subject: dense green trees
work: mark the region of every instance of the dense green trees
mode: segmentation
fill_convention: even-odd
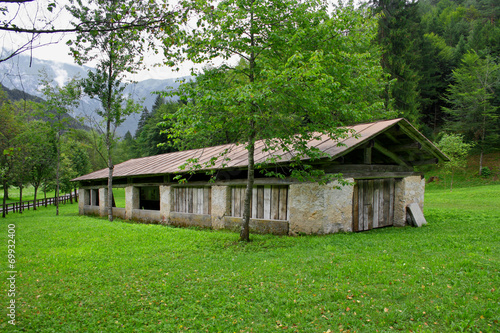
[[[383,50],[382,65],[393,81],[391,87],[385,96],[393,98],[393,106],[396,112],[413,122],[431,137],[439,133],[450,119],[444,108],[450,108],[449,100],[444,97],[450,84],[454,83],[453,70],[461,66],[463,57],[469,52],[476,52],[480,58],[488,57],[497,64],[500,53],[500,30],[498,26],[499,12],[494,1],[458,1],[442,0],[438,1],[424,0],[417,1],[397,0],[372,0],[371,4],[379,14],[378,41]],[[495,103],[499,103],[498,96]]]
[[[7,96],[4,91],[0,88],[0,175],[4,193],[2,205],[3,206],[2,215],[5,218],[5,209],[6,199],[8,196],[8,190],[9,182],[13,173],[13,164],[16,151],[16,148],[14,144],[15,138],[18,133],[18,129],[19,123],[15,117],[14,108],[11,101],[7,99]]]
[[[446,100],[451,107],[443,109],[449,116],[448,127],[455,132],[461,132],[465,134],[469,140],[474,141],[480,150],[480,156],[479,173],[481,175],[483,154],[489,145],[486,143],[493,143],[498,142],[500,129],[498,121],[499,115],[498,111],[499,109],[495,102],[495,97],[498,101],[498,90],[500,87],[500,65],[496,64],[489,55],[484,58],[480,58],[475,52],[464,54],[462,65],[453,71],[453,83],[449,86]]]
[[[22,189],[30,184],[34,189],[34,197],[36,201],[40,189],[58,191],[58,183],[62,191],[69,193],[77,184],[69,183],[72,178],[91,172],[92,151],[90,134],[80,129],[73,129],[74,123],[67,113],[74,102],[78,103],[78,95],[74,91],[76,87],[73,81],[62,87],[51,86],[49,78],[41,85],[47,99],[39,102],[31,102],[23,100],[13,102],[9,100],[4,92],[0,89],[0,175],[4,192],[4,205],[6,199],[9,186],[18,186],[21,194],[19,198],[22,202]],[[95,165],[93,170],[101,167]]]
[[[460,68],[469,53],[474,53],[481,59],[489,58],[492,63],[498,63],[500,54],[500,27],[498,27],[499,11],[492,9],[499,6],[491,6],[493,2],[479,1],[456,1],[442,0],[438,2],[432,2],[428,0],[422,0],[419,4],[421,19],[425,41],[432,47],[432,53],[423,53],[421,62],[423,71],[427,69],[420,86],[422,91],[426,91],[427,104],[421,111],[425,125],[439,130],[457,120],[457,118],[450,117],[448,112],[441,112],[453,108],[450,99],[446,97],[448,88],[457,84],[457,77],[451,73]],[[468,129],[458,126],[452,126],[454,130],[467,134]],[[493,104],[498,106],[499,101],[497,88],[494,93]],[[435,94],[429,94],[430,88],[435,87]],[[432,63],[433,70],[429,71],[428,63]],[[499,141],[490,143],[498,147]],[[470,135],[466,135],[466,139],[471,139]]]
[[[174,151],[178,150],[168,136],[169,129],[172,127],[173,120],[167,118],[176,112],[180,105],[178,102],[168,101],[158,95],[150,113],[143,113],[144,119],[143,123],[139,122],[139,125],[135,135],[135,155],[138,157],[150,156]]]
[[[418,58],[420,54],[421,38],[417,2],[402,0],[371,0],[375,13],[378,13],[378,41],[383,51],[381,63],[385,71],[389,74],[392,81],[391,87],[385,91],[385,98],[386,108],[394,108],[399,116],[404,117],[414,123],[418,122],[420,117],[419,111],[421,104],[418,87],[420,76],[418,69]]]

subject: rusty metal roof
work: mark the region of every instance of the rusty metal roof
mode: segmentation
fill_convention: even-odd
[[[212,147],[169,153],[153,156],[134,159],[115,165],[112,177],[124,177],[169,174],[184,172],[180,168],[189,159],[198,159],[198,164],[203,165],[225,153],[224,157],[219,159],[212,165],[205,164],[200,170],[235,168],[244,168],[248,166],[247,151],[244,144],[227,144]],[[382,121],[345,127],[350,130],[346,137],[335,141],[326,135],[321,135],[319,140],[315,139],[310,141],[310,145],[329,155],[332,160],[364,144],[370,140],[398,124],[426,149],[427,155],[442,160],[449,160],[434,145],[412,126],[409,122],[402,118]],[[291,160],[294,152],[273,151],[265,151],[265,140],[260,140],[255,143],[255,163],[261,163],[271,156],[280,156],[279,161],[286,162]],[[107,179],[109,170],[106,168],[74,179],[72,181]]]

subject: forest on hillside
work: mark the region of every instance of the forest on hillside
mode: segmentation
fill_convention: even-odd
[[[95,9],[73,5],[66,9],[77,19],[92,25],[83,29],[76,24],[77,37],[69,45],[78,64],[99,60],[97,67],[85,80],[69,82],[66,87],[55,87],[43,81],[44,100],[32,100],[22,105],[13,94],[0,94],[0,169],[4,186],[31,184],[47,188],[54,186],[54,179],[63,177],[64,186],[71,187],[69,180],[73,177],[131,159],[174,151],[233,142],[249,142],[261,138],[283,138],[292,132],[323,131],[340,135],[335,126],[403,116],[435,143],[446,133],[455,133],[472,146],[472,152],[482,154],[500,149],[500,0],[372,0],[364,5],[342,4],[330,13],[321,1],[280,0],[259,2],[224,0],[217,6],[185,0],[183,10],[165,12],[146,1],[125,1],[118,7],[106,6],[101,2],[92,0]],[[208,62],[217,57],[224,59],[240,58],[237,64],[207,65],[191,82],[186,82],[176,91],[160,92],[151,111],[129,100],[123,93],[124,73],[136,71],[144,61],[142,53],[151,40],[159,40],[167,66],[178,66],[181,61]],[[93,129],[70,130],[62,115],[70,114],[80,98],[94,98],[102,102],[102,121]],[[134,112],[141,113],[138,130],[121,138],[115,136],[114,129],[122,123],[125,116]],[[181,28],[188,21],[188,12],[198,18],[197,28],[191,31]],[[162,19],[145,21],[145,17],[157,17]],[[169,99],[174,96],[180,99],[177,103]],[[32,115],[46,113],[46,118]],[[6,20],[3,29],[9,28]]]

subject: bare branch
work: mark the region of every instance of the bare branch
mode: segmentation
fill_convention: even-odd
[[[23,3],[32,2],[35,0],[0,0],[0,3]]]
[[[138,21],[110,26],[103,26],[96,22],[91,21],[89,22],[83,22],[77,25],[73,28],[69,28],[35,29],[23,28],[15,26],[0,26],[0,31],[5,31],[21,33],[49,34],[60,33],[82,33],[97,32],[101,33],[106,32],[110,32],[122,30],[131,30],[139,28],[157,29],[165,26],[165,18],[160,18],[155,20],[147,21],[138,20]]]

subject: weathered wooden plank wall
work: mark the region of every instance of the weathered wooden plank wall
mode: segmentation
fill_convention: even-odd
[[[211,192],[209,187],[173,187],[173,206],[172,210],[175,212],[185,213],[202,214],[206,215],[211,213]]]
[[[353,203],[353,226],[355,231],[360,231],[393,225],[394,215],[395,179],[391,178],[389,179],[374,179],[358,180],[354,190]]]
[[[253,187],[253,193],[251,203],[251,218],[257,219],[278,220],[287,220],[288,186],[284,185],[261,185]],[[242,186],[235,186],[231,188],[231,215],[235,217],[243,217],[245,196],[246,187]]]

